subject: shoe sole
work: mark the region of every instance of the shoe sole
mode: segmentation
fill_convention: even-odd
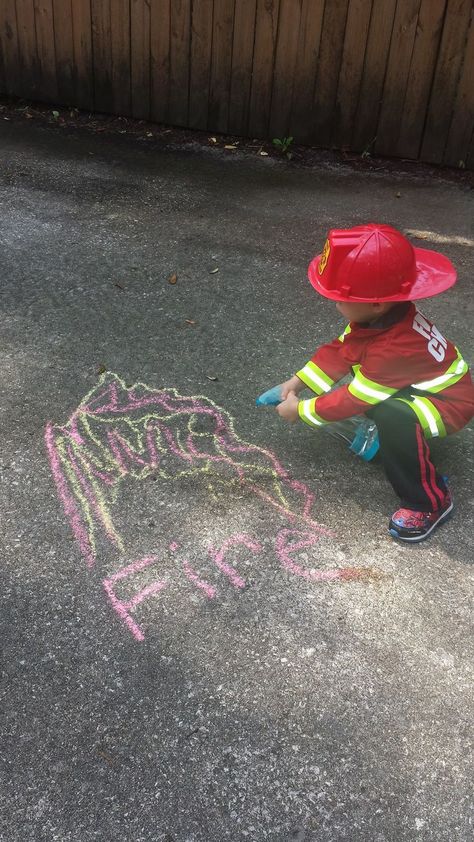
[[[450,507],[446,511],[432,526],[426,533],[420,536],[412,537],[408,537],[402,536],[393,528],[389,528],[389,533],[394,539],[402,541],[412,543],[419,542],[428,538],[431,533],[435,528],[444,523],[446,519],[450,516],[452,512],[454,507],[454,503],[451,503]]]

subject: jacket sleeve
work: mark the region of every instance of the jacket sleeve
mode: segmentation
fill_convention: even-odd
[[[297,376],[317,395],[322,395],[329,392],[340,379],[351,372],[351,367],[341,353],[344,336],[351,330],[349,325],[340,337],[320,347],[302,369],[296,372]]]
[[[373,405],[390,397],[399,390],[393,389],[388,390],[376,383],[378,397],[367,401],[359,397],[352,391],[359,381],[360,370],[349,385],[343,385],[322,396],[299,402],[298,409],[300,418],[310,426],[317,427],[328,423],[342,420],[352,416],[364,414]],[[372,383],[364,377],[365,384]],[[382,398],[382,388],[384,394]]]
[[[365,365],[355,367],[355,375],[349,384],[341,386],[313,399],[300,401],[298,409],[300,418],[309,425],[315,427],[364,413],[373,406],[390,398],[407,385],[407,372],[405,367],[398,365],[398,370],[391,366],[384,366],[381,360],[373,360],[371,366]]]

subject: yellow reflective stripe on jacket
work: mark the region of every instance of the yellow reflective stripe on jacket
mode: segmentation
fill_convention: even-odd
[[[399,390],[388,387],[371,380],[367,378],[358,370],[348,387],[349,392],[360,400],[370,404],[376,404],[393,396]]]
[[[414,396],[412,401],[405,398],[395,398],[405,403],[415,412],[423,430],[424,435],[429,438],[434,437],[444,437],[447,435],[445,426],[439,411],[433,403],[427,398],[419,396]]]
[[[310,426],[317,427],[325,425],[327,422],[318,415],[315,410],[315,405],[317,398],[300,401],[298,405],[298,412],[301,419]]]
[[[311,389],[319,395],[325,392],[329,392],[334,384],[335,381],[330,378],[321,368],[311,361],[309,361],[301,370],[296,373],[299,378]]]
[[[445,373],[431,380],[413,384],[412,387],[428,392],[437,393],[448,387],[453,385],[464,376],[468,370],[468,365],[463,359],[458,349],[456,348],[457,354],[457,358],[446,371]]]
[[[345,336],[351,332],[351,328],[350,324],[346,326],[346,327],[342,334],[338,337],[338,340],[342,343],[344,342]]]

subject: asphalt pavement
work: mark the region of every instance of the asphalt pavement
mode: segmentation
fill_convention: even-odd
[[[6,842],[242,842],[467,842],[473,838],[473,652],[472,603],[473,425],[432,449],[454,492],[456,515],[423,544],[411,547],[392,541],[386,527],[397,502],[378,464],[365,464],[342,442],[298,424],[287,427],[273,409],[254,407],[257,394],[291,376],[320,345],[345,327],[333,304],[314,294],[305,271],[330,228],[382,220],[412,234],[414,244],[440,249],[456,264],[460,278],[454,290],[424,303],[423,310],[474,364],[474,236],[472,191],[467,183],[412,170],[360,171],[333,159],[308,168],[287,161],[199,147],[160,148],[120,136],[64,131],[2,119],[0,125],[2,359],[1,454],[2,577],[0,619],[3,656],[0,838]]]

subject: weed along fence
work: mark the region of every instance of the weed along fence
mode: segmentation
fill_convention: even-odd
[[[0,93],[215,132],[264,138],[293,136],[298,143],[415,159],[474,169],[474,21],[472,0],[0,0]]]

